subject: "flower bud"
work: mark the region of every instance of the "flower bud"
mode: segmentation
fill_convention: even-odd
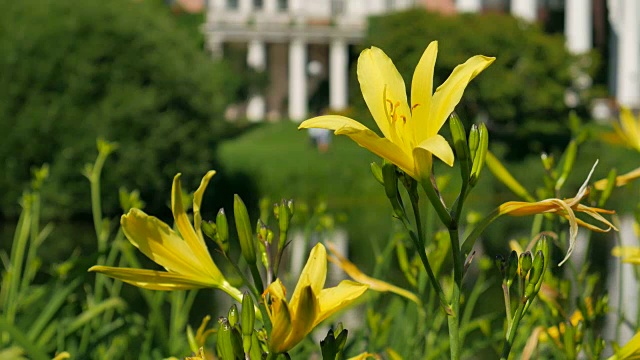
[[[469,179],[471,169],[470,154],[464,127],[461,120],[455,112],[453,112],[450,117],[449,124],[454,146],[456,160],[460,161],[461,174],[464,182]]]
[[[518,270],[518,257],[517,253],[514,249],[510,254],[506,265],[506,275],[507,285],[511,287],[513,280],[517,274]]]
[[[228,315],[228,319],[229,325],[233,327],[237,324],[238,320],[238,310],[236,305],[234,303],[229,310]]]
[[[289,228],[291,218],[293,214],[291,208],[292,210],[293,205],[292,201],[287,202],[284,198],[279,205],[279,229],[281,234],[287,232]],[[289,202],[292,205],[289,208]]]
[[[256,255],[254,245],[254,241],[248,213],[245,205],[237,193],[234,197],[234,213],[237,232],[242,254],[248,264],[256,264]]]
[[[371,172],[375,179],[382,185],[384,185],[383,177],[382,174],[382,170],[380,166],[375,162],[372,162],[370,165]]]
[[[470,131],[469,136],[468,144],[470,153],[470,157],[473,163],[475,160],[476,154],[480,143],[479,130],[477,126],[478,125],[473,124]]]
[[[217,241],[217,227],[215,223],[208,221],[203,221],[201,224],[201,229],[206,236],[211,239],[215,241]]]
[[[221,208],[218,213],[216,217],[217,239],[218,244],[223,252],[228,255],[229,247],[229,234],[228,223],[224,209]]]
[[[520,269],[520,277],[524,279],[527,275],[532,266],[533,262],[533,258],[531,253],[530,251],[526,251],[520,255],[519,261]]]
[[[533,261],[533,264],[529,273],[529,278],[527,281],[525,292],[525,298],[529,299],[535,296],[539,289],[542,282],[542,274],[544,273],[545,263],[543,252],[540,249],[536,254],[536,255]]]
[[[479,143],[473,161],[469,183],[472,187],[476,184],[485,162],[488,150],[489,137],[488,130],[485,124],[481,124],[478,128],[479,138]]]
[[[252,338],[253,330],[255,322],[255,313],[254,304],[252,299],[248,292],[245,292],[243,296],[242,302],[241,319],[241,324],[243,339],[243,349],[245,354],[250,352],[252,344]]]
[[[224,359],[235,359],[234,351],[232,341],[232,332],[231,327],[228,322],[225,318],[221,317],[218,321],[220,325],[218,331],[217,342],[216,347],[217,353],[219,358]]]

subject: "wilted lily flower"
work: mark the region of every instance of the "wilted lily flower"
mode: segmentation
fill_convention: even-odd
[[[209,171],[203,178],[193,197],[193,211],[194,225],[191,224],[183,206],[180,177],[180,173],[176,175],[173,182],[171,204],[174,218],[179,234],[164,222],[137,209],[132,209],[125,215],[121,216],[121,225],[124,233],[130,242],[149,258],[166,269],[166,271],[100,266],[94,266],[89,269],[123,281],[136,286],[153,290],[181,290],[210,287],[221,289],[238,301],[242,300],[242,293],[236,288],[229,284],[211,258],[202,235],[200,207],[204,191],[215,171]]]
[[[269,340],[269,349],[275,353],[283,353],[291,349],[303,339],[318,324],[336,312],[348,306],[352,303],[367,290],[368,286],[351,281],[345,280],[333,288],[323,289],[326,278],[327,268],[327,256],[325,247],[319,243],[313,248],[294,291],[290,301],[286,300],[286,289],[279,279],[269,285],[263,296],[265,300],[268,315],[272,323],[272,330]]]
[[[495,58],[478,55],[474,56],[455,68],[449,78],[433,92],[433,77],[438,45],[436,41],[430,43],[421,58],[414,72],[411,90],[411,103],[408,102],[404,81],[391,60],[381,49],[374,47],[362,51],[358,60],[357,74],[364,99],[377,125],[384,137],[380,137],[358,121],[340,115],[326,115],[304,121],[299,128],[323,128],[335,131],[337,135],[343,134],[348,136],[362,147],[393,163],[413,178],[418,180],[428,177],[431,168],[432,154],[451,166],[454,162],[454,154],[449,144],[438,132],[459,102],[468,83],[493,62]]]
[[[588,183],[597,163],[595,163],[586,180],[583,184],[574,198],[564,199],[551,198],[536,202],[526,202],[512,201],[504,203],[498,207],[498,215],[523,216],[547,213],[554,213],[567,219],[570,225],[570,241],[569,248],[565,257],[558,265],[562,265],[569,257],[573,251],[577,237],[578,227],[581,226],[593,231],[600,232],[607,232],[612,229],[617,230],[615,226],[600,214],[615,214],[615,211],[592,207],[580,204],[580,202],[588,193]],[[576,217],[575,212],[585,213],[604,224],[607,228],[601,228],[597,226],[586,222]]]

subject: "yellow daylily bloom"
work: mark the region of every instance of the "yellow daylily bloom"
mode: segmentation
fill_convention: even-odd
[[[121,216],[121,225],[124,233],[130,242],[149,258],[166,269],[166,271],[100,266],[92,266],[89,271],[98,272],[139,287],[154,290],[183,290],[209,287],[221,289],[238,301],[242,300],[242,293],[236,288],[229,284],[213,261],[206,246],[201,229],[202,218],[200,212],[201,203],[204,192],[215,171],[209,171],[203,178],[193,197],[193,211],[194,225],[191,224],[183,206],[180,175],[176,175],[173,180],[171,203],[174,219],[179,235],[171,227],[157,218],[149,215],[138,209],[132,209],[125,215]]]
[[[431,168],[432,154],[439,158],[450,166],[454,164],[454,154],[449,144],[438,132],[459,102],[468,83],[492,63],[496,58],[478,55],[474,56],[455,68],[447,80],[433,92],[433,77],[438,45],[434,40],[429,45],[420,59],[413,76],[411,91],[411,103],[408,102],[404,81],[392,61],[381,49],[374,47],[363,50],[358,59],[357,74],[363,97],[383,137],[381,137],[356,120],[341,115],[328,115],[316,117],[303,122],[298,128],[323,128],[335,131],[336,135],[345,134],[358,144],[379,156],[392,162],[410,176],[418,180],[428,177]]]
[[[615,186],[618,187],[624,186],[630,182],[640,178],[640,167],[625,174],[615,177]],[[607,186],[609,180],[605,178],[598,181],[594,183],[594,188],[598,190],[604,190]]]
[[[636,119],[633,114],[631,110],[625,107],[621,107],[620,112],[620,122],[619,124],[615,122],[613,124],[615,130],[617,134],[622,140],[626,145],[640,152],[640,117]]]
[[[640,264],[640,248],[633,246],[617,246],[612,249],[611,254],[616,257],[620,257],[622,262],[627,263],[636,264]]]
[[[326,278],[327,268],[327,256],[325,247],[319,243],[312,250],[294,291],[290,301],[286,301],[286,289],[279,279],[270,284],[263,295],[265,301],[267,312],[272,324],[272,330],[269,340],[269,349],[275,353],[283,353],[291,349],[303,339],[318,324],[336,312],[350,305],[367,290],[368,286],[351,281],[345,280],[333,288],[323,289]]]
[[[404,297],[420,305],[421,303],[417,296],[413,293],[407,290],[381,280],[373,278],[363,273],[358,267],[343,256],[338,252],[333,244],[329,243],[328,245],[332,254],[329,258],[329,261],[337,265],[354,280],[360,283],[368,285],[369,289],[381,292],[391,292]]]
[[[584,183],[574,198],[564,199],[553,198],[535,202],[530,202],[510,201],[500,205],[497,211],[497,215],[524,216],[546,213],[554,213],[567,219],[570,225],[570,241],[569,248],[565,257],[558,265],[562,265],[569,257],[573,251],[577,237],[578,227],[581,226],[593,231],[600,232],[607,232],[613,229],[617,231],[617,228],[600,214],[615,214],[615,211],[591,207],[580,204],[580,202],[588,193],[588,183],[597,163],[597,161]],[[597,226],[586,222],[576,217],[575,212],[579,212],[587,214],[607,226],[607,228],[601,228]]]
[[[623,360],[640,359],[640,332],[637,332],[630,341],[621,348],[616,350],[614,355],[608,358],[607,360]]]

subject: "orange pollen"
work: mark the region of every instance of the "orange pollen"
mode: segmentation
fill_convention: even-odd
[[[411,107],[411,111],[412,111],[420,105],[421,104],[417,103],[415,104]]]

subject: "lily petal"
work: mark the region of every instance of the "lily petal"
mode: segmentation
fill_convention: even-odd
[[[318,302],[318,299],[311,286],[306,286],[300,293],[299,300],[297,304],[297,308],[293,308],[293,303],[291,303],[291,310],[293,313],[294,322],[289,335],[286,341],[288,347],[292,347],[299,342],[312,330],[316,323],[315,320],[320,312],[320,306]]]
[[[290,303],[291,308],[295,311],[298,307],[298,302],[306,289],[309,285],[315,294],[319,294],[323,287],[326,280],[327,268],[327,256],[325,247],[320,242],[314,246],[304,267],[301,273],[300,277],[293,294]]]
[[[415,127],[416,134],[418,139],[425,139],[437,133],[437,129],[434,133],[431,128],[429,119],[433,89],[433,80],[435,64],[438,50],[438,41],[432,41],[428,46],[419,61],[413,74],[411,92],[411,107],[413,123]]]
[[[392,132],[391,125],[386,115],[388,106],[383,99],[386,91],[386,99],[392,101],[394,105],[398,104],[398,113],[410,118],[411,114],[408,106],[405,83],[392,61],[382,50],[376,47],[363,50],[359,57],[357,67],[357,74],[363,97],[373,117],[384,136],[390,140]]]
[[[429,125],[429,133],[433,134],[437,133],[451,113],[460,101],[468,83],[490,65],[491,65],[496,58],[479,55],[470,58],[463,64],[457,66],[446,81],[436,89],[432,99]]]
[[[214,264],[209,254],[203,238],[199,237],[196,233],[188,218],[183,205],[182,197],[181,182],[180,180],[181,174],[177,174],[174,178],[171,200],[172,210],[176,226],[184,240],[196,257],[201,269],[213,277],[220,276],[220,272]]]
[[[286,300],[282,299],[275,299],[271,304],[271,314],[274,314],[271,318],[272,325],[273,325],[269,340],[270,348],[277,352],[283,352],[289,349],[288,344],[286,340],[292,327],[291,316]]]
[[[194,289],[212,286],[212,284],[207,282],[205,277],[201,283],[201,281],[196,280],[192,277],[170,272],[158,271],[142,269],[101,266],[100,266],[93,266],[87,271],[101,273],[138,287],[154,290],[165,290],[165,291]]]
[[[306,128],[323,128],[335,131],[335,135],[347,135],[359,145],[379,156],[386,159],[395,164],[411,176],[414,176],[413,162],[411,155],[407,154],[398,146],[386,138],[382,138],[362,124],[354,120],[347,117],[336,115],[326,115],[317,117],[307,120],[300,124],[299,129]]]
[[[338,286],[322,290],[319,295],[320,312],[315,323],[316,325],[332,315],[350,305],[368,289],[368,285],[362,284],[348,280],[344,280],[338,284]]]
[[[178,272],[184,274],[192,274],[196,275],[201,273],[198,261],[188,246],[167,224],[152,216],[148,215],[142,211],[134,208],[129,211],[129,213],[121,217],[121,225],[124,233],[131,243],[150,259],[163,267],[169,271]]]
[[[206,189],[209,183],[211,178],[216,174],[216,171],[210,169],[205,175],[201,181],[200,185],[193,195],[193,207],[194,227],[199,238],[204,240],[202,232],[201,227],[202,218],[200,210],[203,196]]]
[[[453,151],[445,138],[438,134],[437,134],[422,141],[414,151],[418,151],[425,150],[439,158],[449,166],[453,166],[455,157]]]

